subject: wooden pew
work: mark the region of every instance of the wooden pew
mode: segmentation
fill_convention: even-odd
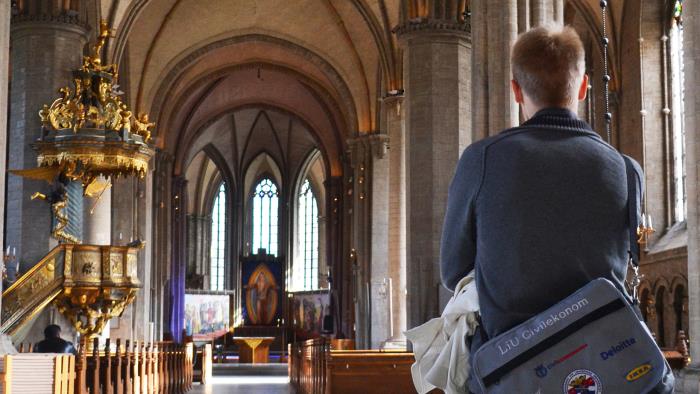
[[[115,394],[124,394],[123,380],[122,369],[122,365],[123,359],[121,351],[121,340],[117,338],[115,352],[113,356],[111,356],[111,383]]]
[[[335,394],[354,393],[362,392],[366,394],[379,393],[393,394],[406,393],[416,393],[410,371],[411,366],[415,360],[412,353],[404,352],[387,352],[352,350],[345,351],[330,351],[330,358],[326,360],[326,392]]]
[[[123,358],[122,378],[123,382],[123,394],[133,394],[132,373],[133,372],[132,365],[132,360],[133,358],[130,354],[131,348],[131,344],[130,340],[126,340],[125,345],[125,352]]]
[[[330,342],[325,337],[295,344],[290,349],[290,382],[297,392],[301,394],[334,394],[357,393],[370,394],[415,393],[410,373],[410,368],[414,360],[413,354],[406,352],[392,352],[373,350],[331,350]]]
[[[193,364],[193,369],[192,380],[206,385],[212,376],[212,366],[213,362],[212,345],[208,343],[198,348],[194,349],[194,353],[192,362]]]
[[[194,377],[194,364],[195,350],[192,342],[181,345],[170,342],[160,342],[150,343],[127,340],[122,348],[122,340],[117,339],[114,352],[111,347],[111,340],[107,339],[104,348],[100,349],[98,339],[94,337],[92,349],[88,354],[87,338],[82,338],[78,356],[68,355],[22,354],[20,365],[24,368],[32,357],[46,365],[47,356],[56,361],[50,368],[43,368],[48,374],[48,379],[55,382],[53,394],[182,394],[191,389]],[[10,394],[13,356],[6,357],[0,356],[0,394]],[[211,346],[205,349],[205,365],[209,367],[204,374],[205,379],[211,376]],[[20,350],[25,353],[32,350],[32,344],[20,344]]]
[[[149,343],[136,341],[126,341],[123,348],[119,339],[113,352],[109,339],[104,348],[100,349],[96,338],[90,355],[86,357],[85,346],[81,346],[77,364],[66,361],[61,362],[79,372],[72,374],[70,391],[55,391],[62,394],[183,394],[192,387],[193,371],[192,344],[181,345],[170,342]],[[2,383],[2,376],[0,372],[0,383]]]
[[[11,394],[50,392],[56,394],[73,394],[75,377],[75,357],[71,354],[51,354],[24,353],[15,355],[0,355],[0,393]]]

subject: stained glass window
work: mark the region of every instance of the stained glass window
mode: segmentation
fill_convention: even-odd
[[[226,189],[224,184],[222,183],[219,188],[215,198],[212,210],[211,248],[210,253],[211,275],[211,281],[210,286],[211,290],[224,290],[224,264],[225,258],[226,236]]]
[[[671,117],[673,177],[673,203],[674,221],[679,222],[686,220],[687,211],[686,168],[685,164],[686,152],[686,136],[684,120],[684,80],[683,47],[682,2],[676,1],[673,12],[673,17],[668,37],[669,44],[668,48],[669,52],[671,91]]]
[[[298,246],[300,249],[299,253],[301,261],[295,262],[294,279],[295,287],[300,287],[304,290],[314,290],[318,289],[318,246],[319,242],[318,225],[318,209],[317,200],[310,183],[307,178],[302,185],[298,198]]]
[[[253,200],[253,253],[257,253],[260,248],[266,249],[267,253],[273,255],[277,255],[278,251],[278,200],[279,194],[277,186],[268,178],[263,178],[257,185],[252,196]]]

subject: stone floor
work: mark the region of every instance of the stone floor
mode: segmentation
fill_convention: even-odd
[[[187,394],[290,394],[294,393],[289,384],[286,364],[264,364],[260,365],[242,364],[214,364],[213,375],[211,382],[206,385],[194,384],[193,389]]]
[[[213,376],[211,384],[203,385],[195,383],[192,390],[187,394],[283,394],[292,394],[293,392],[289,384],[289,379],[285,377],[257,376]]]

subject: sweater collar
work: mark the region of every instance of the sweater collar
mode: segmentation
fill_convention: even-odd
[[[566,127],[583,131],[594,132],[588,123],[578,118],[576,114],[568,109],[552,107],[553,108],[546,108],[539,111],[530,119],[523,124],[523,126],[531,126],[544,125]]]

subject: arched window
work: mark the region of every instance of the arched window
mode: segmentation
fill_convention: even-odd
[[[210,256],[211,279],[210,286],[211,290],[224,290],[224,267],[226,244],[226,189],[224,183],[221,183],[214,200],[212,211],[211,245]]]
[[[671,95],[670,99],[672,143],[673,181],[673,209],[675,222],[680,222],[686,220],[687,210],[687,201],[686,180],[685,159],[686,153],[684,115],[684,77],[683,54],[683,33],[682,16],[683,6],[681,0],[677,0],[674,5],[668,37],[668,54],[670,73]]]
[[[666,335],[665,330],[665,316],[664,312],[665,300],[665,295],[666,291],[665,287],[662,287],[657,290],[655,303],[657,320],[658,321],[657,340],[658,345],[662,347],[665,346],[665,339]]]
[[[301,261],[295,262],[301,266],[295,267],[293,281],[296,285],[304,290],[317,290],[319,285],[318,280],[319,261],[318,256],[319,235],[318,232],[318,207],[317,200],[310,183],[307,178],[302,185],[298,198],[298,230],[297,232],[299,239],[298,245],[300,249],[299,254]]]
[[[651,302],[649,289],[644,289],[641,294],[640,301],[641,307],[641,311],[643,318],[644,321],[647,322],[648,316],[650,311],[649,308]]]
[[[681,285],[677,285],[673,294],[674,298],[673,306],[675,314],[675,327],[676,333],[679,331],[684,329],[683,321],[684,307],[684,302],[686,297],[684,287]]]
[[[277,186],[268,178],[263,178],[257,185],[254,190],[253,197],[253,253],[257,253],[260,248],[266,249],[267,253],[273,255],[277,255],[278,249],[278,200],[279,194]]]

